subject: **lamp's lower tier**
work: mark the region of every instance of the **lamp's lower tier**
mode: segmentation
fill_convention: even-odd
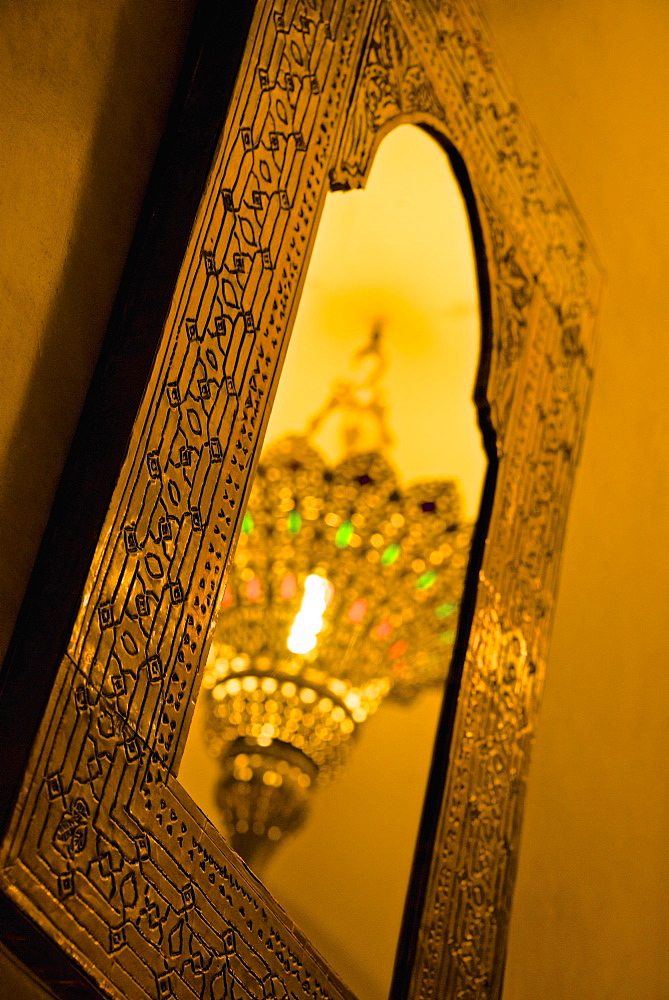
[[[236,851],[256,871],[260,870],[286,835],[293,833],[303,825],[307,816],[310,789],[317,779],[317,768],[307,756],[287,743],[275,740],[267,747],[262,747],[251,737],[236,739],[220,759],[222,773],[217,786],[217,802],[221,812],[223,831]]]

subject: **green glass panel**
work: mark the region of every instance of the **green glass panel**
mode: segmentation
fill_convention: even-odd
[[[288,531],[294,535],[298,533],[301,527],[302,519],[298,511],[293,510],[288,515],[287,521],[288,523]]]
[[[394,542],[388,545],[383,552],[381,556],[381,564],[385,566],[394,563],[400,555],[401,547],[399,543]]]
[[[438,576],[437,572],[433,570],[429,570],[420,575],[416,583],[417,588],[422,590],[428,588],[434,584]]]
[[[337,531],[335,538],[335,543],[338,548],[344,548],[348,545],[351,538],[354,533],[355,529],[352,521],[348,520],[341,524]]]

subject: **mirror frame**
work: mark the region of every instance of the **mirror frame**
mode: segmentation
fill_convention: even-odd
[[[278,379],[327,190],[363,186],[380,140],[397,124],[411,122],[427,129],[447,150],[467,203],[479,270],[483,347],[476,396],[490,467],[473,549],[396,966],[392,998],[500,997],[530,750],[539,707],[567,513],[591,387],[601,274],[587,233],[562,183],[521,113],[514,90],[496,60],[475,0],[257,0],[252,16],[217,12],[219,31],[201,39],[211,67],[226,58],[229,81],[215,93],[222,130],[213,157],[206,143],[191,154],[201,172],[210,168],[188,240],[183,238],[153,361],[146,340],[138,375],[128,375],[140,313],[126,305],[168,278],[160,273],[158,236],[136,253],[143,275],[136,286],[125,286],[111,325],[123,332],[104,356],[65,479],[4,671],[0,720],[8,762],[2,810],[0,929],[13,948],[63,996],[90,996],[89,984],[113,997],[334,1000],[352,995],[186,793],[176,778],[226,571]],[[80,554],[68,562],[78,482],[96,495]],[[129,413],[128,434],[97,458],[92,454],[116,404]],[[184,447],[192,458],[191,494],[181,497],[168,471]],[[124,371],[132,386],[123,403]]]

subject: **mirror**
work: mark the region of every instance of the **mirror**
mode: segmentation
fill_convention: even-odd
[[[191,796],[231,839],[295,921],[354,991],[367,1000],[381,1000],[388,992],[441,700],[457,624],[457,612],[487,463],[472,399],[481,341],[475,261],[464,200],[443,149],[419,127],[404,124],[381,142],[365,190],[328,194],[232,570],[179,777]]]

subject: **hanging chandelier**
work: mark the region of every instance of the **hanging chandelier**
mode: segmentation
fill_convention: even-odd
[[[387,697],[408,703],[421,689],[443,683],[450,659],[473,526],[463,521],[460,492],[454,479],[431,479],[404,486],[386,454],[391,443],[379,381],[385,369],[379,327],[354,360],[371,369],[363,382],[338,379],[325,406],[311,421],[305,435],[287,435],[263,452],[254,480],[237,549],[223,598],[203,684],[207,701],[206,736],[209,752],[221,762],[221,775],[216,793],[224,831],[238,852],[258,867],[281,839],[304,824],[312,788],[327,784],[344,764],[359,728]],[[312,442],[317,431],[335,412],[341,417],[344,458],[330,465]]]

